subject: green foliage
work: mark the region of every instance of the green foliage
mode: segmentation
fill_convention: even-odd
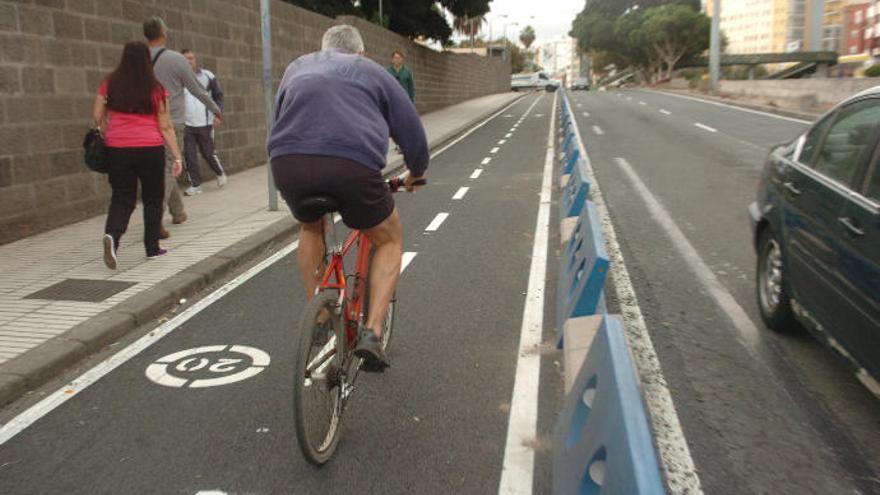
[[[630,67],[639,72],[648,81],[652,80],[659,68],[665,65],[668,77],[681,58],[699,53],[708,48],[710,19],[700,12],[700,0],[590,0],[573,22],[570,35],[576,38],[580,49],[613,64],[619,68]]]
[[[536,37],[535,31],[533,27],[529,25],[524,28],[521,32],[519,38],[520,42],[524,45],[526,50],[529,50],[531,45],[535,41]]]
[[[442,0],[438,3],[434,0],[382,0],[382,10],[383,18],[379,19],[379,0],[283,0],[289,3],[332,17],[340,15],[354,15],[368,19],[399,34],[413,38],[424,36],[446,44],[453,31],[439,6],[448,10],[457,18],[469,18],[480,17],[487,13],[492,0]]]
[[[871,66],[867,69],[866,69],[864,73],[866,77],[880,77],[880,64],[879,64]]]

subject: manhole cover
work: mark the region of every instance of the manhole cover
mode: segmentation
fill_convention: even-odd
[[[137,284],[133,282],[80,279],[67,279],[63,281],[26,296],[25,299],[35,299],[58,300],[85,302],[100,302]]]

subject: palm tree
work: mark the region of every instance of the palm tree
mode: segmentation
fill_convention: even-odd
[[[482,25],[485,21],[484,16],[477,16],[473,17],[463,16],[460,17],[456,16],[453,20],[453,26],[454,30],[471,38],[471,47],[473,47],[476,35],[480,33]]]
[[[530,49],[531,44],[535,41],[536,35],[534,29],[529,25],[522,30],[520,34],[519,39],[525,47],[527,51]]]

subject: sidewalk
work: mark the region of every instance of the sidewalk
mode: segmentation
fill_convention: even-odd
[[[231,176],[225,188],[219,190],[212,180],[203,185],[204,194],[184,198],[189,220],[180,226],[165,222],[172,236],[161,244],[170,251],[166,257],[151,261],[145,258],[142,242],[142,209],[138,205],[119,249],[119,265],[116,271],[108,270],[103,264],[101,241],[105,219],[103,215],[11,243],[0,247],[0,407],[47,381],[82,358],[117,340],[127,332],[159,316],[182,298],[189,297],[241,264],[271,249],[273,245],[290,237],[297,229],[296,223],[279,194],[279,211],[267,211],[267,167],[261,166]],[[522,96],[510,92],[475,99],[422,116],[430,147],[435,148],[470,126]],[[390,151],[386,173],[402,167],[402,157]]]

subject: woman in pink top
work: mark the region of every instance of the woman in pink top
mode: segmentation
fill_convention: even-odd
[[[103,238],[105,265],[116,270],[119,241],[127,228],[130,217],[136,205],[137,183],[141,182],[144,223],[144,243],[148,260],[167,254],[159,245],[164,189],[164,144],[168,145],[175,159],[174,176],[178,176],[182,168],[181,155],[169,116],[167,93],[154,76],[148,46],[141,42],[130,42],[125,45],[120,64],[100,85],[93,109],[93,116],[96,126],[100,127],[107,147],[108,167],[108,178],[112,188],[112,195]]]

